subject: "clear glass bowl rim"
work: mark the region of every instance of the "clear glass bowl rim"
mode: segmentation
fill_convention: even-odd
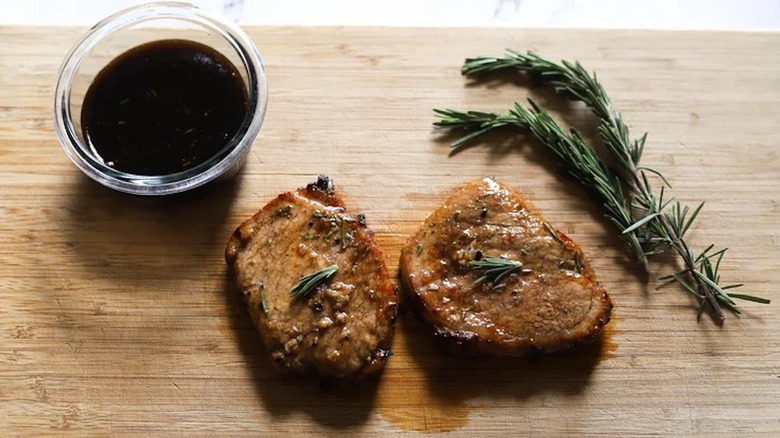
[[[239,27],[218,16],[187,3],[177,2],[155,2],[134,6],[115,13],[96,24],[77,42],[66,56],[58,73],[54,96],[53,114],[56,135],[69,158],[83,173],[103,185],[122,192],[138,195],[156,196],[180,193],[203,185],[217,178],[238,165],[248,152],[261,128],[267,108],[267,78],[262,58],[249,36]],[[210,159],[191,169],[169,175],[153,176],[130,174],[113,169],[92,156],[88,146],[81,140],[72,121],[70,109],[71,88],[78,68],[94,47],[105,38],[113,33],[142,22],[161,19],[182,20],[216,32],[234,48],[243,62],[237,68],[245,69],[248,79],[248,96],[247,115],[238,132],[224,148]]]

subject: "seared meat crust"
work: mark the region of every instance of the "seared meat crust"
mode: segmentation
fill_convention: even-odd
[[[609,321],[612,304],[606,292],[596,281],[595,275],[578,245],[565,235],[548,224],[513,189],[486,178],[469,184],[455,192],[442,206],[431,214],[417,233],[410,238],[402,250],[400,266],[401,276],[410,294],[410,300],[423,318],[433,326],[436,336],[445,340],[452,349],[460,352],[520,356],[540,352],[555,352],[578,344],[592,341]],[[502,278],[498,285],[491,282],[475,283],[484,272],[471,269],[469,263],[486,257],[500,257],[521,262],[523,269]]]
[[[275,365],[280,371],[356,380],[381,371],[390,352],[397,307],[397,294],[388,274],[382,255],[362,215],[354,216],[348,214],[341,199],[333,190],[327,177],[320,177],[318,182],[294,192],[283,193],[235,230],[228,242],[225,255],[238,287],[244,294],[250,314]],[[337,273],[307,296],[295,298],[290,291],[301,277],[332,265],[338,265]]]

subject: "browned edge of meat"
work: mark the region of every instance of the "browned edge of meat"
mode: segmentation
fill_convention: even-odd
[[[512,189],[486,177],[456,189],[449,199],[426,219],[418,232],[411,236],[402,249],[399,273],[410,303],[421,317],[432,326],[435,337],[454,353],[472,355],[497,355],[521,357],[555,352],[592,342],[599,336],[610,319],[612,303],[606,291],[596,280],[596,276],[578,244],[560,231],[547,224],[537,210]],[[550,332],[535,336],[523,324],[533,324],[543,330],[548,328],[540,315],[529,315],[528,310],[521,307],[524,299],[540,306],[540,312],[549,314],[554,318],[567,315],[545,307],[545,300],[538,301],[543,290],[523,289],[524,274],[512,274],[503,292],[490,291],[490,284],[474,285],[481,272],[468,269],[468,262],[476,259],[477,252],[481,256],[509,255],[532,269],[528,277],[549,274],[571,276],[576,285],[566,287],[583,295],[581,288],[587,290],[591,300],[582,320],[574,325],[574,333],[564,329],[559,337]],[[497,212],[502,219],[511,214],[520,217],[523,223],[534,225],[532,230],[517,229],[506,235],[490,236],[486,229],[509,227],[508,223],[498,224],[490,222]],[[460,306],[461,314],[457,317],[480,319],[485,326],[453,323],[454,306]],[[574,262],[563,266],[549,266],[542,271],[544,258],[555,259],[568,254]],[[475,295],[487,303],[484,314],[467,308],[473,305]],[[522,299],[515,305],[502,294],[513,288]],[[462,235],[469,234],[481,241],[472,246]],[[566,297],[558,294],[553,304],[567,304]],[[445,291],[447,281],[454,282],[456,289]],[[415,260],[426,256],[424,268]],[[450,308],[443,304],[445,296],[449,300]],[[513,319],[527,317],[529,322]],[[500,192],[499,196],[491,196],[490,192]],[[550,249],[550,257],[541,252]],[[496,323],[495,329],[485,328]],[[557,321],[549,321],[554,328]],[[427,274],[429,278],[421,280]]]
[[[252,318],[272,359],[272,363],[279,372],[314,376],[343,383],[357,382],[382,370],[390,354],[397,308],[397,292],[389,277],[382,253],[362,215],[352,216],[347,213],[342,200],[327,177],[320,176],[317,182],[296,191],[281,194],[235,230],[227,244],[225,257],[238,287],[243,293]],[[306,297],[293,297],[289,290],[301,277],[331,264],[339,265],[339,270],[326,285],[319,287]],[[352,237],[349,246],[338,240],[348,235]]]

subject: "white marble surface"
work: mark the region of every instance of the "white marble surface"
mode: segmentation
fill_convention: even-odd
[[[221,13],[242,24],[293,25],[439,26],[561,27],[578,28],[691,29],[749,30],[780,30],[780,0],[467,0],[192,0],[191,2],[209,10]],[[119,9],[145,1],[131,0],[5,0],[0,15],[0,24],[92,24]]]

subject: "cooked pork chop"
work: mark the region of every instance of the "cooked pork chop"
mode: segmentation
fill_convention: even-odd
[[[359,380],[368,375],[381,371],[390,352],[397,307],[397,295],[384,263],[383,257],[361,215],[353,216],[346,213],[342,200],[333,190],[327,178],[321,176],[317,182],[297,191],[281,194],[238,228],[229,240],[226,250],[226,259],[234,274],[236,283],[243,292],[250,314],[278,370],[342,379]],[[298,296],[290,292],[302,277],[334,266],[339,269],[334,274]]]
[[[422,227],[406,244],[401,255],[401,276],[420,315],[432,325],[437,336],[446,340],[451,348],[460,352],[521,356],[531,353],[552,352],[593,340],[609,320],[612,304],[606,292],[598,283],[579,246],[561,232],[550,226],[513,189],[486,178],[469,184],[459,190],[427,218]],[[496,266],[504,268],[494,271],[488,269]]]

